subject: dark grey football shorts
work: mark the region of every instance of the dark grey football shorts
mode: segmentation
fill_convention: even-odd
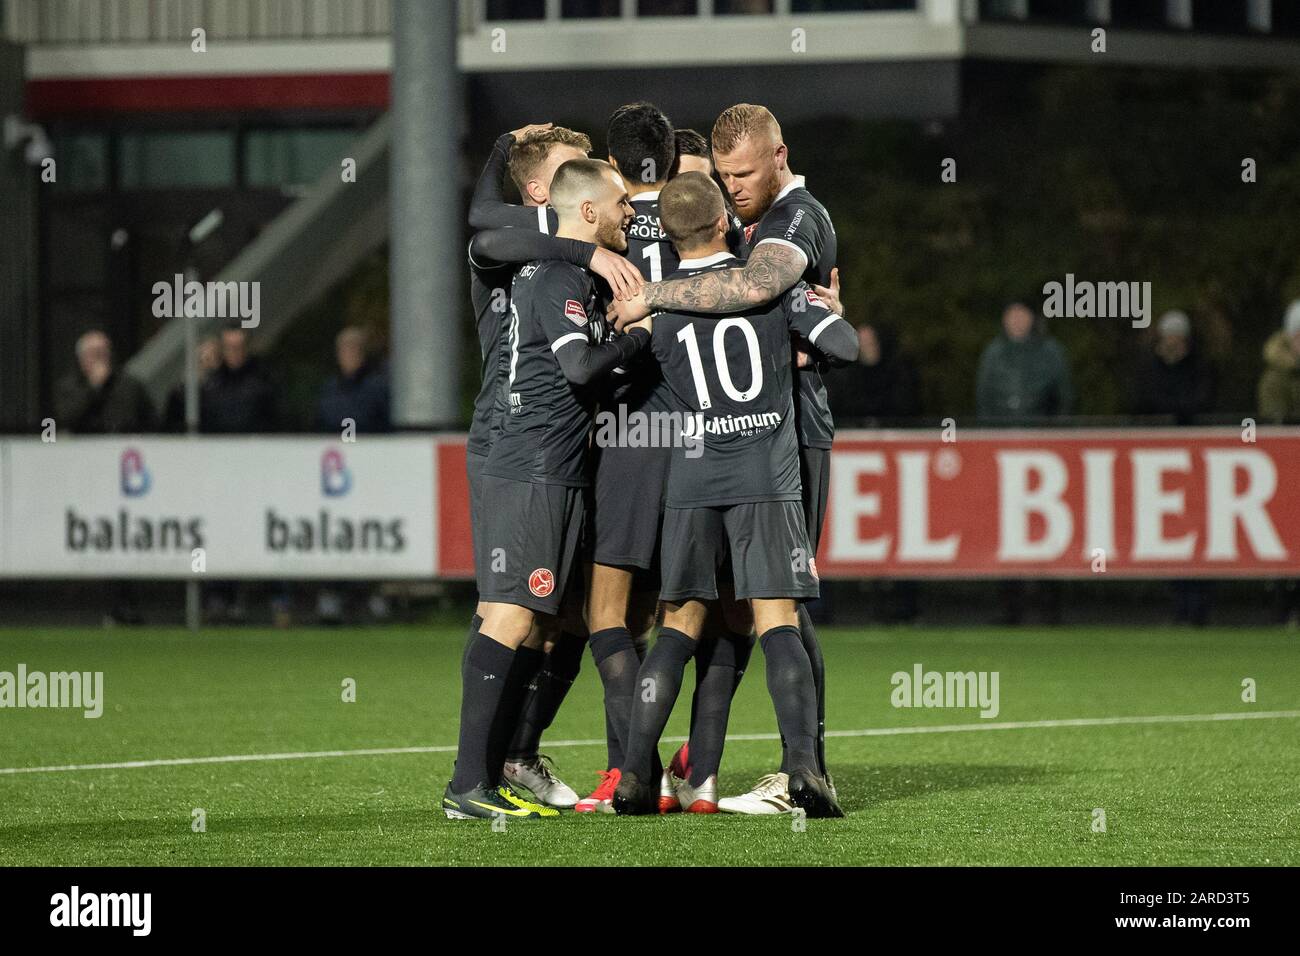
[[[804,510],[808,537],[814,556],[818,550],[825,520],[829,488],[831,450],[825,449],[800,447],[800,465]]]
[[[653,570],[657,568],[664,502],[672,447],[602,447],[597,452],[594,488],[594,508],[590,520],[590,559],[602,565]]]
[[[487,459],[487,455],[480,455],[467,450],[466,457],[466,464],[469,498],[469,508],[471,531],[472,550],[476,561],[480,550],[479,539],[480,533],[479,522],[482,511],[481,499],[482,495],[481,483],[483,467]]]
[[[475,567],[480,600],[522,606],[544,614],[556,614],[575,571],[585,512],[584,489],[555,485],[519,481],[483,474],[480,479],[481,492],[476,523]]]
[[[717,600],[719,570],[729,563],[736,598],[788,598],[809,601],[820,596],[802,508],[800,501],[776,501],[681,509],[666,508],[663,533],[661,599],[678,603],[690,599]]]

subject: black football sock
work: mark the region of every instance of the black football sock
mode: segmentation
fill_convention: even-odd
[[[518,726],[525,698],[545,659],[543,649],[521,646],[516,651],[513,664],[506,677],[497,711],[492,723],[488,752],[489,762],[488,767],[493,783],[499,783],[507,752]]]
[[[766,659],[767,686],[775,708],[779,727],[787,753],[783,768],[788,774],[800,770],[818,773],[816,749],[816,692],[813,682],[812,668],[796,626],[783,626],[770,629],[759,640]]]
[[[622,744],[614,728],[612,719],[606,710],[607,760],[607,769],[614,769],[621,768],[625,759],[625,755]]]
[[[689,784],[700,787],[709,776],[717,773],[721,760],[733,691],[736,685],[735,672],[735,648],[727,635],[714,633],[699,641],[695,659],[696,681],[692,704],[689,758],[690,771]]]
[[[514,762],[528,762],[536,759],[542,735],[548,729],[579,672],[586,641],[585,637],[561,632],[528,690],[517,729],[507,755],[508,760]]]
[[[640,665],[640,659],[630,632],[624,627],[597,631],[590,636],[591,651],[602,682],[607,723],[610,769],[621,768],[624,761],[632,701],[636,688],[636,675]]]
[[[501,700],[502,692],[516,655],[515,651],[481,634],[474,634],[463,658],[462,675],[462,698],[457,756],[452,784],[452,792],[463,793],[481,785],[488,786],[495,784],[496,772],[489,773],[489,742],[494,718]]]
[[[801,603],[798,608],[800,635],[812,669],[814,683],[816,690],[817,712],[817,751],[818,769],[823,777],[826,773],[825,748],[825,662],[812,619],[806,604]]]
[[[695,658],[696,682],[692,703],[692,721],[690,733],[689,764],[690,768],[689,783],[693,786],[699,786],[712,774],[716,773],[720,764],[729,714],[735,669],[731,644],[725,637],[714,636],[706,640],[702,640]]]
[[[626,752],[625,769],[636,774],[642,782],[657,786],[656,771],[657,746],[680,691],[685,667],[695,650],[695,641],[676,629],[663,628],[637,673],[632,704],[629,735],[625,745]]]
[[[475,637],[480,631],[483,621],[481,616],[475,613],[472,618],[470,627],[463,650],[461,664],[463,674],[466,660]]]
[[[644,662],[649,650],[650,642],[646,634],[633,638],[634,645],[638,660],[638,666]],[[663,773],[664,769],[657,746],[653,752],[652,771],[652,780],[659,780]]]

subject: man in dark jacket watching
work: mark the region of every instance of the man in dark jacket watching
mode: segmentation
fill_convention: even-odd
[[[361,327],[345,327],[336,338],[335,344],[338,373],[323,386],[317,403],[316,426],[319,431],[341,435],[345,428],[345,420],[352,419],[354,436],[388,432],[391,428],[388,377],[378,361],[369,356],[369,337]],[[317,593],[316,607],[317,621],[323,624],[339,624],[344,620],[349,597],[365,597],[371,616],[378,620],[386,620],[390,612],[387,600],[381,590],[364,583],[340,581],[323,587]]]
[[[1157,339],[1152,352],[1143,359],[1137,370],[1134,386],[1133,410],[1136,414],[1172,416],[1177,426],[1193,425],[1196,417],[1213,411],[1216,383],[1214,369],[1196,350],[1188,316],[1180,310],[1163,313],[1157,324]],[[1171,585],[1174,599],[1174,618],[1176,623],[1204,626],[1208,623],[1212,598],[1212,581],[1174,580]]]
[[[78,339],[76,346],[78,368],[59,382],[55,398],[55,414],[56,426],[77,434],[116,434],[152,431],[155,426],[156,412],[143,385],[128,374],[114,368],[111,341],[102,331],[88,331]]]
[[[55,425],[74,434],[125,434],[151,431],[155,428],[157,416],[144,386],[128,374],[114,367],[111,342],[105,332],[94,330],[83,334],[76,343],[77,369],[59,382],[55,397]],[[142,623],[142,619],[136,587],[129,581],[119,581],[113,586],[112,608],[104,618],[105,625]]]
[[[983,425],[1003,425],[1036,424],[1045,417],[1068,415],[1072,410],[1074,397],[1067,357],[1059,341],[1042,331],[1034,311],[1022,302],[1013,302],[1003,310],[1002,333],[987,345],[980,358],[977,374],[976,413]],[[1026,602],[1026,582],[1019,579],[1003,581],[1000,590],[1001,610],[996,623],[1016,626],[1023,621]],[[1044,624],[1055,625],[1061,621],[1061,591],[1059,582],[1044,581],[1038,583]]]
[[[887,326],[864,324],[857,328],[859,343],[859,357],[857,361],[841,368],[834,368],[824,373],[830,405],[836,421],[849,425],[914,417],[920,414],[918,374],[912,361],[898,349],[895,333]]]
[[[980,359],[977,374],[977,413],[980,419],[991,424],[1007,424],[1048,416],[1071,414],[1074,398],[1067,357],[1059,341],[1042,331],[1034,312],[1022,302],[1013,302],[1004,309],[1002,320],[1003,331],[985,347]]]
[[[1216,385],[1214,369],[1199,353],[1192,338],[1190,320],[1182,311],[1170,311],[1163,314],[1157,324],[1158,335],[1153,351],[1144,357],[1136,372],[1133,394],[1133,410],[1135,414],[1172,416],[1178,426],[1192,424],[1197,416],[1211,412],[1214,406]]]
[[[222,329],[220,336],[221,364],[206,377],[200,391],[200,432],[207,434],[251,434],[273,432],[279,428],[274,388],[259,359],[249,354],[246,331],[235,321]],[[248,585],[225,581],[209,583],[204,590],[208,623],[244,623],[247,618]],[[278,626],[288,626],[291,603],[287,590],[281,587],[273,591],[272,616]]]
[[[387,376],[378,362],[371,360],[368,354],[368,337],[365,330],[359,327],[346,327],[336,337],[336,359],[339,372],[322,387],[317,406],[316,427],[321,432],[342,432],[345,419],[353,419],[356,434],[384,433],[390,430],[389,387]]]
[[[246,331],[236,322],[222,329],[220,336],[221,364],[204,381],[200,395],[200,432],[216,434],[250,434],[276,431],[279,425],[273,386],[259,359],[249,354]]]

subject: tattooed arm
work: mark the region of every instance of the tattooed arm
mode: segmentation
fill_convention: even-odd
[[[743,267],[705,272],[693,277],[648,284],[643,289],[646,306],[653,310],[667,310],[716,314],[740,311],[770,302],[797,283],[807,265],[806,257],[797,249],[781,242],[765,242],[756,247]]]

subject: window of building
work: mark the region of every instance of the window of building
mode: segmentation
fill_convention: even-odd
[[[1021,5],[1017,0],[979,0],[979,16],[981,20],[1017,20],[1021,19],[1020,13]]]
[[[486,10],[486,17],[488,21],[511,20],[537,20],[544,19],[545,13],[545,0],[488,0]]]
[[[54,186],[58,192],[98,192],[107,190],[109,177],[108,160],[108,143],[106,135],[101,133],[72,132],[68,133],[56,133],[53,137],[53,143],[57,174]]]
[[[1028,8],[1029,18],[1035,20],[1051,21],[1081,24],[1093,22],[1088,15],[1088,5],[1086,0],[1029,0]]]
[[[562,16],[566,18],[582,19],[587,18],[608,18],[621,16],[621,5],[620,0],[563,0],[561,7]]]
[[[1122,0],[1111,4],[1112,22],[1115,26],[1140,28],[1169,28],[1166,0]]]
[[[1247,0],[1193,0],[1193,29],[1214,32],[1246,32],[1249,28]]]
[[[1283,35],[1300,36],[1300,0],[1273,0],[1272,7],[1272,32]]]
[[[697,0],[638,0],[637,5],[637,16],[695,16],[698,12]]]
[[[916,0],[792,0],[791,9],[793,13],[804,13],[903,10],[915,10],[917,6]]]
[[[121,133],[117,146],[119,184],[122,189],[211,188],[232,187],[235,180],[235,141],[233,131],[135,131]]]
[[[246,135],[244,143],[245,180],[248,186],[259,188],[269,188],[312,184],[327,168],[335,165],[358,135],[357,131],[346,128],[291,128],[250,130]]]
[[[716,14],[769,14],[773,12],[773,0],[714,0],[714,10]]]

